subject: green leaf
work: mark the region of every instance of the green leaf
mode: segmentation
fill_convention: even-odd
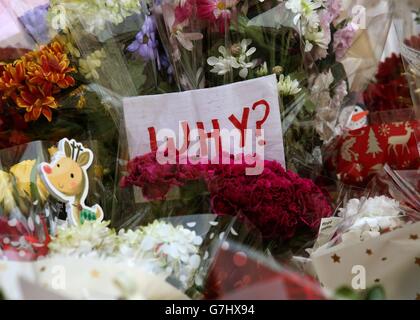
[[[366,300],[384,300],[386,299],[385,292],[384,288],[381,286],[375,286],[369,289],[368,290],[366,294]]]

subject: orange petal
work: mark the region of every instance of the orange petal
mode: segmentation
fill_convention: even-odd
[[[51,109],[50,109],[47,107],[42,109],[42,114],[46,117],[49,122],[51,122],[52,118],[52,113]]]

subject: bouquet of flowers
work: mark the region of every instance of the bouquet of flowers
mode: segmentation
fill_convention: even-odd
[[[337,220],[323,221],[323,226],[320,230],[320,236],[311,254],[312,261],[318,278],[327,288],[334,290],[343,285],[351,286],[356,289],[364,289],[368,286],[379,284],[383,286],[388,298],[395,299],[415,299],[419,287],[409,279],[419,271],[419,248],[418,244],[419,222],[418,201],[412,199],[418,198],[418,192],[412,182],[417,183],[416,179],[404,179],[401,174],[385,166],[385,171],[379,176],[378,181],[367,190],[371,194],[367,197],[351,199],[339,211]]]
[[[27,0],[0,0],[0,19],[15,27],[0,32],[0,260],[0,285],[9,298],[28,296],[15,285],[23,273],[33,286],[41,286],[66,298],[149,299],[229,298],[248,297],[250,292],[267,292],[280,299],[323,299],[330,296],[321,286],[333,292],[353,283],[355,266],[361,290],[381,284],[390,298],[414,298],[418,288],[411,279],[418,274],[419,192],[419,136],[417,91],[418,13],[409,1],[396,10],[396,17],[405,21],[396,27],[401,38],[401,53],[380,61],[394,12],[393,1],[295,0],[181,0],[104,0],[41,0],[35,7]],[[297,260],[306,262],[320,282],[290,269]],[[57,265],[63,266],[66,291],[50,279]],[[310,258],[289,259],[309,248]],[[399,283],[395,273],[407,270]]]

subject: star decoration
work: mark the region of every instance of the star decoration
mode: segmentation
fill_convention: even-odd
[[[97,270],[91,270],[90,275],[94,278],[98,278],[100,274]]]
[[[417,240],[418,239],[418,235],[416,234],[411,234],[410,236],[410,240]]]
[[[372,255],[373,253],[371,249],[367,249],[366,252],[367,255]]]
[[[418,257],[416,257],[415,260],[415,264],[417,264],[420,268],[420,258]]]
[[[335,254],[332,256],[330,257],[332,258],[334,263],[340,263],[340,257],[336,254]]]

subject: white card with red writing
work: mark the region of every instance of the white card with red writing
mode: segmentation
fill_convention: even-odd
[[[232,154],[248,154],[244,150],[257,150],[256,145],[263,146],[263,158],[269,160],[275,160],[285,166],[285,162],[283,142],[276,76],[273,75],[212,88],[165,94],[125,98],[123,102],[125,123],[127,134],[130,159],[150,152],[159,150],[168,143],[168,139],[172,139],[178,152],[186,151],[188,155],[193,148],[196,154],[198,143],[194,144],[201,137],[207,137],[209,158],[213,155],[217,146],[223,151]],[[220,133],[220,137],[214,134],[215,129]],[[204,148],[198,148],[201,153]],[[214,143],[218,138],[219,144]],[[258,137],[258,132],[263,133]]]

